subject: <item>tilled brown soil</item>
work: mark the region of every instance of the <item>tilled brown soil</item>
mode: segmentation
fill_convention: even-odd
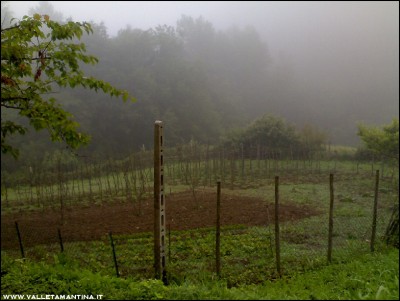
[[[61,222],[61,211],[52,209],[38,212],[26,212],[2,216],[1,223],[1,249],[18,248],[18,240],[15,222],[17,221],[24,247],[30,246],[58,242],[58,233],[56,229],[60,229],[63,241],[81,241],[98,240],[111,231],[115,234],[127,234],[153,231],[153,218],[154,212],[152,199],[147,199],[142,202],[139,210],[139,205],[125,202],[115,202],[99,205],[66,207],[63,213],[63,222]],[[180,230],[216,226],[216,194],[208,191],[198,191],[195,201],[191,192],[185,192],[166,195],[166,224],[173,230]],[[246,225],[266,225],[274,222],[274,204],[256,198],[223,194],[221,198],[221,225],[241,224]],[[318,210],[305,206],[300,206],[296,204],[291,204],[282,201],[280,207],[280,221],[296,220],[319,214]]]

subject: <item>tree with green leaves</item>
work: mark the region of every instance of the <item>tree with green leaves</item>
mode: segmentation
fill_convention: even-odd
[[[117,89],[109,83],[90,76],[86,76],[81,69],[82,64],[97,64],[98,58],[87,54],[85,44],[79,41],[84,33],[89,34],[93,32],[90,24],[85,22],[75,22],[71,21],[64,23],[54,21],[47,15],[34,14],[33,17],[26,16],[5,28],[1,27],[1,150],[3,154],[9,153],[18,158],[18,150],[9,143],[9,138],[15,134],[25,134],[28,130],[26,126],[16,122],[14,118],[10,118],[15,111],[20,116],[26,117],[35,130],[48,129],[52,141],[64,141],[68,147],[74,149],[89,142],[89,135],[79,132],[79,124],[73,120],[73,116],[59,105],[53,96],[56,87],[81,87],[103,92],[112,96],[122,97],[124,101],[135,100],[126,90]]]
[[[364,143],[367,149],[371,151],[381,159],[394,162],[393,171],[397,165],[398,168],[399,158],[399,122],[398,118],[393,118],[391,123],[381,127],[367,126],[363,124],[358,124],[358,135]],[[387,244],[391,244],[399,248],[399,205],[398,203],[394,205],[392,214],[385,232],[384,239]],[[397,198],[399,193],[398,178],[394,183],[397,189]]]
[[[224,139],[225,146],[230,147],[243,147],[244,150],[254,147],[262,147],[267,151],[273,153],[278,153],[285,156],[293,156],[305,158],[312,158],[318,152],[323,151],[323,146],[326,142],[326,133],[315,126],[311,124],[307,123],[299,130],[292,124],[288,122],[282,117],[267,114],[255,120],[245,128],[231,131]]]
[[[371,150],[377,156],[384,160],[395,160],[398,164],[399,158],[399,122],[398,118],[394,118],[390,124],[384,125],[381,127],[369,126],[362,124],[358,124],[358,130],[357,134],[361,139],[364,143],[367,149]]]
[[[312,155],[323,150],[323,145],[324,146],[327,140],[327,135],[326,133],[310,123],[305,123],[299,132],[302,152],[308,156],[308,157],[312,157]]]
[[[265,148],[268,152],[275,153],[289,154],[291,149],[296,150],[300,145],[300,138],[298,133],[293,125],[289,123],[283,118],[269,114],[267,114],[255,120],[245,128],[237,131],[231,131],[225,141],[225,145],[229,147],[237,147],[241,144],[246,152],[252,148],[261,147]]]

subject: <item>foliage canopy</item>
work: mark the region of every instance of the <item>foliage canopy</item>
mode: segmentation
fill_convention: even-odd
[[[244,129],[236,132],[231,132],[229,136],[226,140],[226,143],[231,146],[237,145],[242,145],[244,148],[249,147],[263,147],[269,151],[281,153],[281,154],[292,155],[311,156],[315,153],[321,150],[322,146],[326,141],[326,134],[322,131],[310,124],[304,125],[302,129],[298,130],[284,119],[280,117],[268,114],[255,120]]]
[[[399,121],[397,118],[393,118],[390,124],[384,125],[381,127],[368,126],[363,124],[358,124],[358,135],[364,143],[367,149],[371,150],[375,154],[379,156],[383,159],[395,159],[398,163],[399,157]]]
[[[86,44],[78,42],[84,33],[89,34],[93,32],[90,23],[69,21],[63,24],[52,20],[48,15],[33,14],[33,17],[25,16],[19,21],[6,28],[1,27],[1,105],[2,109],[1,126],[1,153],[9,153],[18,158],[18,150],[9,143],[10,135],[27,133],[27,128],[8,116],[12,110],[17,111],[18,115],[26,117],[35,130],[48,129],[52,141],[64,141],[68,147],[74,149],[89,142],[89,136],[78,131],[79,124],[73,120],[73,116],[62,108],[53,97],[46,97],[54,93],[55,87],[69,87],[74,88],[79,86],[97,91],[101,91],[112,96],[122,97],[125,102],[129,99],[134,100],[126,90],[117,89],[107,82],[91,77],[87,77],[81,69],[82,64],[96,64],[99,60],[91,55],[86,55]]]

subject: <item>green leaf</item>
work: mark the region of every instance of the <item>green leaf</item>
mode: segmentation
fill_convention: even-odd
[[[69,22],[65,24],[61,24],[52,20],[46,15],[35,14],[33,17],[25,16],[15,25],[2,29],[2,41],[1,45],[2,63],[1,105],[3,110],[16,110],[19,115],[28,117],[35,130],[47,129],[53,141],[63,141],[70,147],[74,148],[89,143],[89,136],[78,131],[79,124],[72,120],[72,116],[57,105],[56,99],[45,100],[42,95],[53,92],[55,82],[60,87],[70,86],[74,88],[79,86],[97,91],[101,89],[103,93],[113,96],[122,96],[123,102],[130,96],[126,90],[119,90],[108,83],[92,77],[85,77],[80,67],[81,63],[88,64],[97,64],[98,58],[86,54],[86,47],[84,43],[73,43],[81,38],[84,33],[89,34],[93,32],[90,24],[86,22]],[[18,157],[18,150],[9,145],[8,138],[15,134],[24,134],[26,129],[7,120],[5,116],[2,120],[2,153],[9,153],[15,157]],[[47,30],[51,31],[45,34]]]

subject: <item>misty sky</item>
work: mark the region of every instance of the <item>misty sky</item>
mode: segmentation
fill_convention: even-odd
[[[368,87],[380,92],[376,94],[393,99],[394,110],[398,110],[399,56],[399,1],[386,1],[300,2],[285,2],[235,1],[231,2],[207,1],[75,1],[49,1],[57,11],[63,12],[64,17],[71,17],[76,21],[87,21],[104,22],[111,36],[116,35],[119,30],[129,24],[134,28],[146,29],[162,24],[175,26],[178,19],[184,14],[196,18],[201,16],[212,23],[218,29],[224,30],[233,25],[241,27],[253,25],[266,43],[273,61],[286,65],[300,82],[322,91],[327,89],[330,94],[343,93],[343,99]],[[9,6],[16,17],[20,17],[28,12],[28,8],[36,6],[39,1],[10,1]]]

